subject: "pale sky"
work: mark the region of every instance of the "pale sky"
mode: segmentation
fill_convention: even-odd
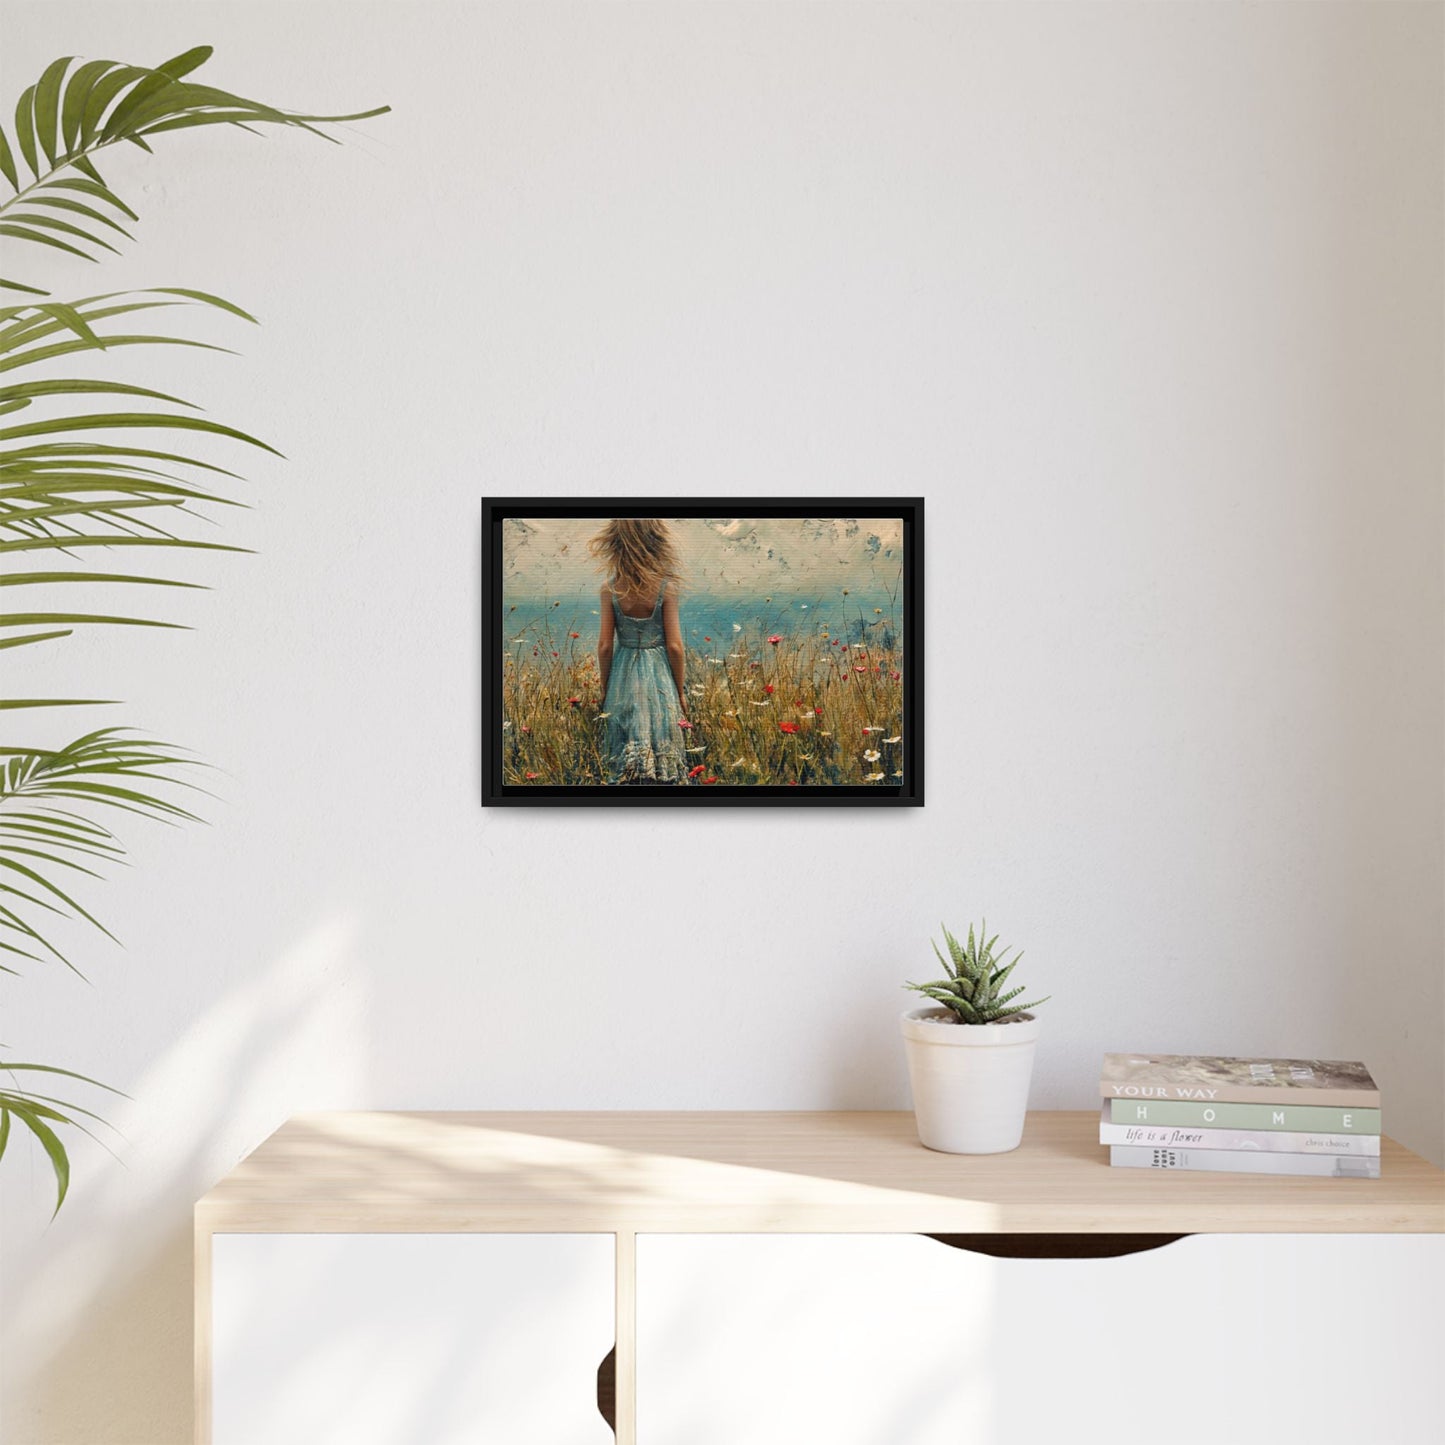
[[[720,593],[736,589],[827,590],[865,586],[875,580],[889,584],[896,580],[901,562],[902,521],[896,518],[846,519],[769,518],[668,519],[693,589]],[[598,575],[586,544],[603,523],[595,518],[522,519],[504,527],[503,550],[507,587],[514,592],[572,592],[592,583]]]

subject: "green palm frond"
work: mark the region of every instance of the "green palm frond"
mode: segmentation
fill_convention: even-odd
[[[80,889],[74,875],[99,880],[98,864],[122,864],[125,850],[114,832],[87,814],[99,811],[129,813],[167,822],[196,821],[196,816],[174,799],[177,790],[197,788],[181,771],[196,764],[171,745],[132,736],[126,729],[108,728],[94,731],[56,750],[0,749],[0,948],[10,961],[5,971],[15,972],[14,961],[51,959],[80,972],[50,936],[53,919],[81,919],[113,938],[103,924],[72,895]]]
[[[151,151],[150,137],[203,125],[229,125],[252,131],[261,126],[288,126],[333,141],[321,126],[369,118],[386,112],[388,106],[353,114],[315,115],[290,112],[189,79],[214,52],[201,45],[152,68],[105,60],[78,62],[75,56],[56,59],[21,96],[14,117],[14,145],[0,126],[0,175],[14,193],[0,202],[0,237],[96,262],[132,236],[124,222],[137,222],[138,216],[106,183],[95,162],[100,151],[123,142]],[[0,286],[31,295],[49,294],[29,282],[0,280]]]
[[[89,374],[94,354],[125,355],[135,346],[226,352],[228,348],[151,324],[218,311],[250,323],[254,318],[230,301],[190,287],[111,292],[63,302],[32,281],[0,280],[18,298],[0,312],[0,587],[84,587],[112,599],[140,588],[197,589],[203,584],[167,575],[178,554],[245,551],[194,534],[211,509],[242,505],[231,491],[241,477],[207,455],[217,445],[276,450],[237,428],[209,419],[180,395]],[[106,183],[95,158],[124,141],[148,152],[152,136],[205,125],[294,127],[333,141],[320,126],[383,114],[388,106],[348,116],[289,113],[190,79],[213,52],[200,46],[156,67],[59,58],[19,98],[11,137],[0,124],[0,233],[8,256],[28,245],[37,261],[69,256],[96,262],[131,240],[138,214]],[[55,941],[56,926],[79,921],[111,935],[78,897],[126,858],[122,841],[109,825],[125,813],[170,823],[197,820],[176,798],[194,761],[172,746],[106,727],[56,749],[0,745],[0,974],[56,961],[75,969]],[[64,1099],[23,1087],[18,1077],[40,1075],[95,1085],[85,1076],[49,1065],[0,1062],[15,1086],[0,1088],[0,1160],[19,1122],[47,1155],[57,1183],[57,1212],[69,1188],[70,1163],[62,1132],[100,1116]],[[8,601],[28,594],[2,593],[0,650],[8,653],[65,640],[81,627],[182,627],[108,601],[66,610],[47,598],[37,607]],[[0,697],[0,719],[13,712],[96,703],[97,699]],[[75,361],[81,376],[56,377],[50,364]]]
[[[57,1195],[54,1213],[58,1213],[67,1195],[71,1173],[68,1152],[54,1126],[75,1128],[95,1138],[85,1119],[104,1126],[106,1122],[95,1112],[58,1097],[21,1087],[18,1076],[37,1073],[60,1079],[76,1081],[120,1095],[118,1091],[76,1072],[52,1066],[28,1062],[0,1061],[0,1075],[8,1075],[13,1082],[8,1086],[0,1086],[0,1161],[4,1156],[11,1139],[13,1122],[17,1121],[35,1137],[46,1154],[56,1181]]]
[[[947,957],[934,942],[933,947],[949,977],[925,983],[906,983],[905,988],[924,994],[953,1012],[959,1023],[977,1024],[1005,1021],[1047,1002],[1047,998],[1017,1005],[1012,1002],[1025,990],[1019,986],[1004,992],[1003,986],[1023,954],[1017,953],[1011,958],[995,952],[998,935],[988,936],[985,923],[976,931],[970,926],[966,943],[962,943],[943,926]]]
[[[203,292],[168,288],[141,292],[106,293],[70,303],[46,302],[0,308],[0,502],[0,556],[6,564],[0,586],[23,586],[75,581],[130,591],[137,585],[192,586],[158,572],[102,572],[93,561],[118,556],[162,562],[177,551],[239,552],[245,549],[195,536],[191,526],[208,508],[244,505],[225,490],[237,474],[198,454],[192,440],[238,444],[277,454],[265,441],[205,416],[180,395],[119,381],[30,374],[59,357],[104,352],[116,345],[170,345],[186,338],[132,331],[129,318],[141,311],[218,312],[253,320],[241,307]],[[98,626],[178,628],[184,624],[109,606],[73,610],[0,609],[0,651],[62,641],[79,628]],[[11,699],[0,708],[86,703],[87,699]],[[88,403],[94,397],[125,397],[128,410],[94,411]],[[166,438],[160,448],[148,444],[154,435]]]

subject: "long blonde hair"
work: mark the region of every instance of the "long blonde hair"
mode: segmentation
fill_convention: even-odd
[[[640,599],[655,597],[667,582],[681,585],[683,578],[672,534],[662,519],[623,518],[610,520],[588,543],[589,550],[608,574],[608,583],[614,594]]]

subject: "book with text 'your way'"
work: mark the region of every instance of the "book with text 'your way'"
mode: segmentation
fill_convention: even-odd
[[[1361,1062],[1314,1059],[1261,1059],[1209,1056],[1115,1054],[1105,1054],[1100,1085],[1102,1097],[1172,1101],[1275,1103],[1379,1109],[1381,1096],[1369,1071]]]

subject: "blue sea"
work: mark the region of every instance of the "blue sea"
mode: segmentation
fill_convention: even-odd
[[[703,594],[685,596],[681,606],[681,621],[685,642],[698,649],[736,641],[755,644],[771,635],[816,635],[826,630],[833,637],[891,648],[902,644],[903,600],[879,591],[828,597],[800,594],[742,598]],[[600,623],[600,604],[596,590],[583,595],[536,597],[503,597],[503,644],[520,641],[567,640],[576,632],[578,649],[595,645]]]

